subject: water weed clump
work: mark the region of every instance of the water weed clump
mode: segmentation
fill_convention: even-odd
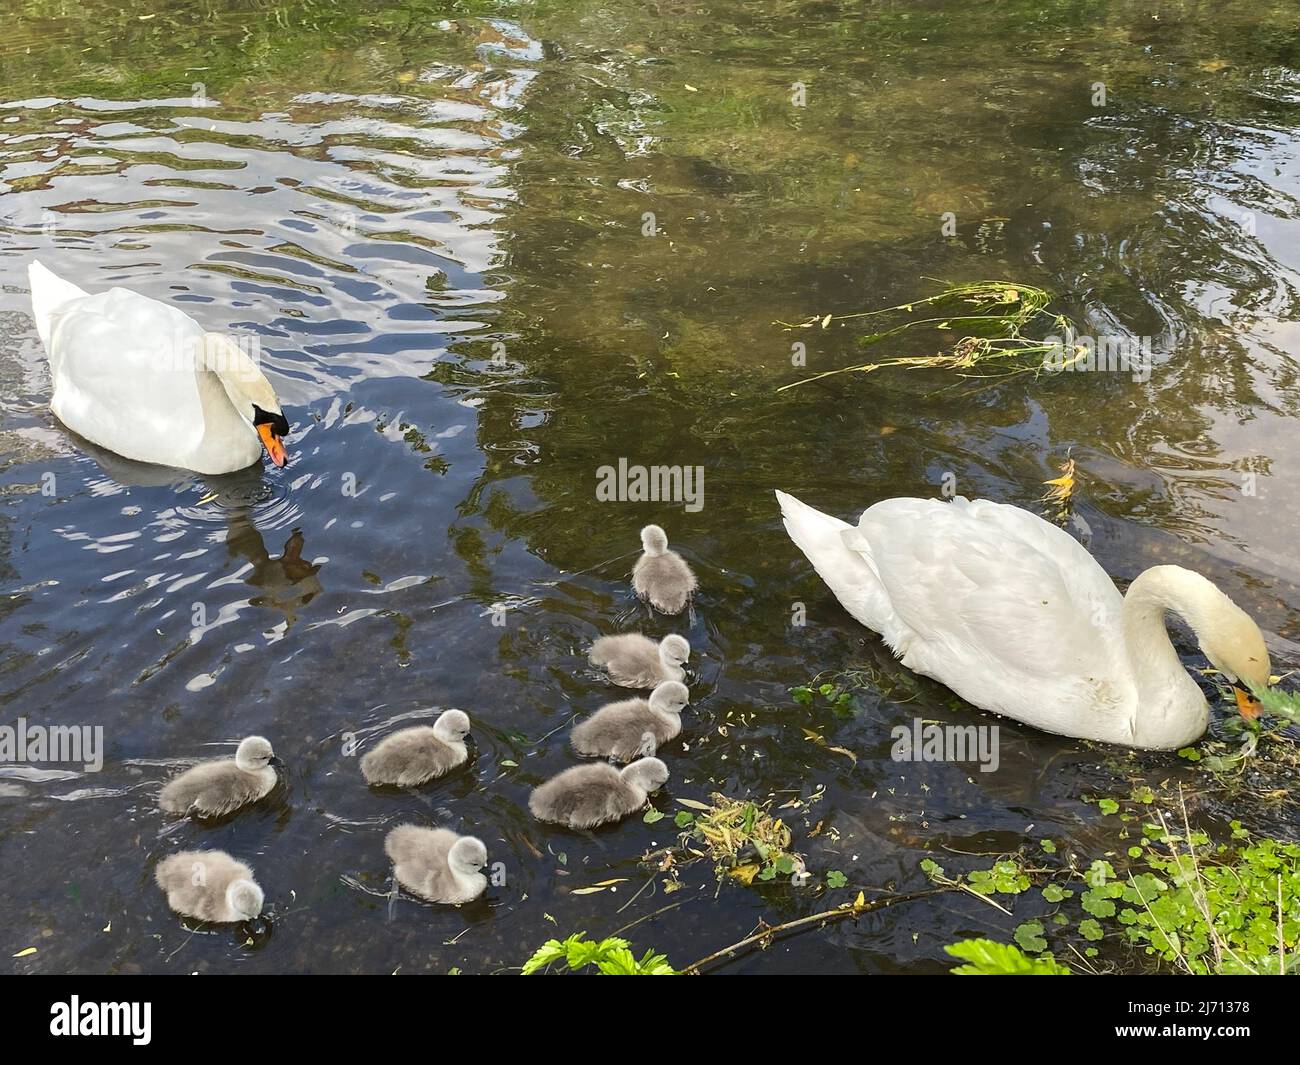
[[[780,387],[777,392],[842,373],[867,373],[886,368],[949,370],[962,377],[996,377],[1046,371],[1059,372],[1085,357],[1086,349],[1062,354],[1059,342],[1032,337],[1025,332],[1034,324],[1054,327],[1062,334],[1070,334],[1070,322],[1063,316],[1049,311],[1050,294],[1041,288],[1007,281],[990,280],[946,285],[938,294],[879,310],[839,315],[816,315],[801,323],[776,323],[787,328],[828,328],[834,322],[879,319],[883,324],[900,318],[904,320],[858,337],[858,344],[867,347],[911,333],[936,334],[936,351],[928,355],[894,357],[829,370]],[[962,333],[958,340],[948,341],[942,334]],[[918,311],[927,313],[927,317],[916,317]]]
[[[1300,753],[1292,726],[1300,721],[1300,696],[1276,687],[1279,677],[1272,677],[1270,687],[1252,689],[1249,696],[1239,688],[1228,683],[1216,668],[1199,671],[1217,692],[1217,702],[1229,707],[1219,721],[1215,737],[1177,751],[1178,756],[1213,778],[1213,782],[1229,794],[1248,797],[1255,803],[1273,805],[1295,801],[1291,785],[1300,767]]]
[[[772,815],[769,803],[760,803],[747,799],[734,799],[715,793],[707,804],[690,800],[677,800],[692,808],[676,814],[675,824],[684,830],[680,840],[680,850],[686,859],[671,863],[676,867],[701,858],[713,860],[719,878],[728,876],[748,886],[756,879],[763,882],[775,880],[779,876],[789,877],[804,872],[803,858],[790,850],[793,835],[783,820]],[[651,820],[652,814],[648,813],[645,820]]]

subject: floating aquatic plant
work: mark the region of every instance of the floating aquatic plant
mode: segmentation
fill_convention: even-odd
[[[802,861],[789,851],[792,840],[791,831],[780,818],[773,817],[767,804],[759,804],[749,800],[728,798],[720,794],[713,794],[709,807],[695,815],[692,832],[721,872],[749,885],[755,878],[765,881],[775,879],[778,874],[788,876],[802,869]]]
[[[1086,356],[1086,350],[1063,351],[1060,340],[1036,339],[1025,332],[1032,324],[1051,325],[1064,334],[1070,329],[1067,318],[1049,311],[1050,294],[1039,287],[997,280],[945,285],[941,292],[922,299],[873,311],[815,316],[801,323],[776,323],[787,328],[827,328],[834,322],[877,319],[884,323],[900,318],[906,319],[860,337],[857,342],[865,347],[912,332],[962,332],[961,338],[930,355],[894,357],[831,370],[780,387],[780,391],[842,373],[869,373],[882,368],[939,369],[954,371],[961,377],[990,377],[1029,372],[1036,374],[1050,367],[1054,373]],[[927,312],[927,317],[914,317],[919,312]]]
[[[960,972],[988,974],[1021,971],[1019,954],[1051,958],[1049,944],[1073,951],[1081,967],[1088,972],[1116,971],[1100,959],[1102,943],[1133,949],[1187,974],[1270,974],[1299,972],[1297,948],[1300,943],[1300,843],[1254,836],[1234,820],[1231,843],[1214,844],[1206,833],[1192,828],[1181,787],[1176,808],[1183,824],[1172,828],[1160,805],[1163,796],[1143,786],[1125,800],[1101,798],[1096,804],[1103,818],[1118,818],[1127,845],[1087,864],[1074,854],[1062,854],[1052,840],[1040,840],[1041,854],[1001,855],[991,868],[950,876],[929,858],[920,865],[932,882],[977,892],[1010,915],[997,898],[1020,910],[1019,896],[1032,906],[1036,894],[1048,908],[1014,928],[1015,947],[1004,944],[948,951],[972,963]],[[1137,837],[1126,826],[1143,822]]]
[[[660,851],[646,857],[676,877],[676,868],[703,858],[712,859],[720,876],[729,876],[748,886],[755,880],[767,881],[804,872],[802,857],[790,850],[792,836],[789,827],[779,818],[772,815],[769,804],[746,799],[734,799],[715,793],[709,803],[683,799],[677,801],[690,808],[677,813],[675,824],[683,830],[678,850]],[[666,815],[658,814],[656,821]]]

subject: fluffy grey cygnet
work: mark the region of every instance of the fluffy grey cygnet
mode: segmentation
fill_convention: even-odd
[[[208,922],[223,923],[251,920],[261,914],[264,903],[264,895],[250,868],[227,853],[219,850],[181,851],[160,861],[155,870],[156,883],[166,893],[170,908],[179,914]]]
[[[360,766],[363,775],[369,784],[383,784],[408,787],[415,786],[444,775],[467,760],[468,751],[464,741],[470,730],[470,719],[462,710],[450,709],[443,712],[432,726],[418,726],[402,729],[387,737],[361,759]]]
[[[665,681],[657,686],[648,699],[630,699],[611,703],[602,707],[588,719],[576,725],[571,732],[571,744],[576,752],[584,755],[610,758],[622,763],[655,754],[660,746],[678,735],[682,729],[681,713],[689,701],[689,691],[685,685],[675,681]]]
[[[275,755],[270,741],[260,736],[250,736],[241,741],[233,757],[201,762],[167,783],[160,793],[159,804],[165,812],[178,815],[193,814],[209,817],[222,816],[263,798],[274,788],[277,781],[276,767],[284,765]]]
[[[656,525],[648,525],[642,529],[640,534],[644,552],[635,565],[633,572],[633,588],[639,598],[650,603],[656,609],[665,614],[678,614],[684,609],[698,586],[697,579],[687,563],[679,554],[669,549],[667,537],[663,529]]]
[[[391,830],[385,840],[385,851],[393,862],[395,877],[402,886],[417,896],[436,903],[459,904],[471,901],[483,893],[487,886],[487,879],[480,871],[487,863],[486,846],[477,838],[459,835],[452,830],[404,824]]]
[[[675,634],[664,637],[658,644],[638,632],[600,637],[592,645],[588,656],[592,665],[605,671],[614,683],[625,687],[650,689],[667,680],[683,682],[685,678],[683,664],[689,659],[690,647],[686,639]]]
[[[529,798],[529,808],[536,819],[578,829],[586,829],[621,819],[641,809],[646,803],[649,794],[661,787],[669,778],[667,766],[657,758],[647,757],[638,760],[620,770],[606,763],[578,766],[565,770],[536,788]]]

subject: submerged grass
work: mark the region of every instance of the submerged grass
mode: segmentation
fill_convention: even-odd
[[[1059,342],[1033,338],[1024,332],[1033,324],[1054,325],[1063,335],[1069,330],[1069,320],[1049,310],[1050,294],[1044,289],[1008,281],[990,280],[946,285],[940,292],[928,297],[882,309],[842,315],[818,315],[800,323],[777,322],[786,328],[827,328],[834,322],[896,318],[931,311],[927,317],[913,317],[859,337],[858,344],[868,346],[915,331],[964,333],[959,339],[930,355],[895,357],[829,370],[780,387],[777,392],[843,373],[869,373],[882,368],[937,369],[953,371],[962,377],[997,377],[1023,373],[1056,372],[1085,356],[1083,351],[1065,352]]]

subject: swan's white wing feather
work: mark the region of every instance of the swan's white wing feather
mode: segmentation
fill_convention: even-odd
[[[200,326],[181,311],[128,290],[117,288],[63,303],[53,315],[51,336],[55,377],[51,407],[64,423],[93,442],[139,461],[177,465],[199,445],[204,429],[194,357],[204,333]]]
[[[234,409],[217,375],[204,369],[201,360],[206,334],[200,325],[177,307],[119,287],[89,296],[35,262],[30,268],[34,315],[50,361],[53,384],[50,408],[69,428],[98,445],[133,460],[192,469],[202,473],[222,473],[242,468],[258,460],[262,448],[255,434]]]
[[[1109,579],[1087,552],[1065,533],[1023,510],[983,501],[894,499],[872,506],[846,541],[861,556],[870,558],[894,612],[893,632],[883,632],[910,668],[937,679],[973,703],[1053,731],[1081,735],[1080,715],[1094,715],[1097,736],[1114,733],[1115,722],[1102,719],[1132,712],[1131,683],[1120,627],[1121,598]]]

